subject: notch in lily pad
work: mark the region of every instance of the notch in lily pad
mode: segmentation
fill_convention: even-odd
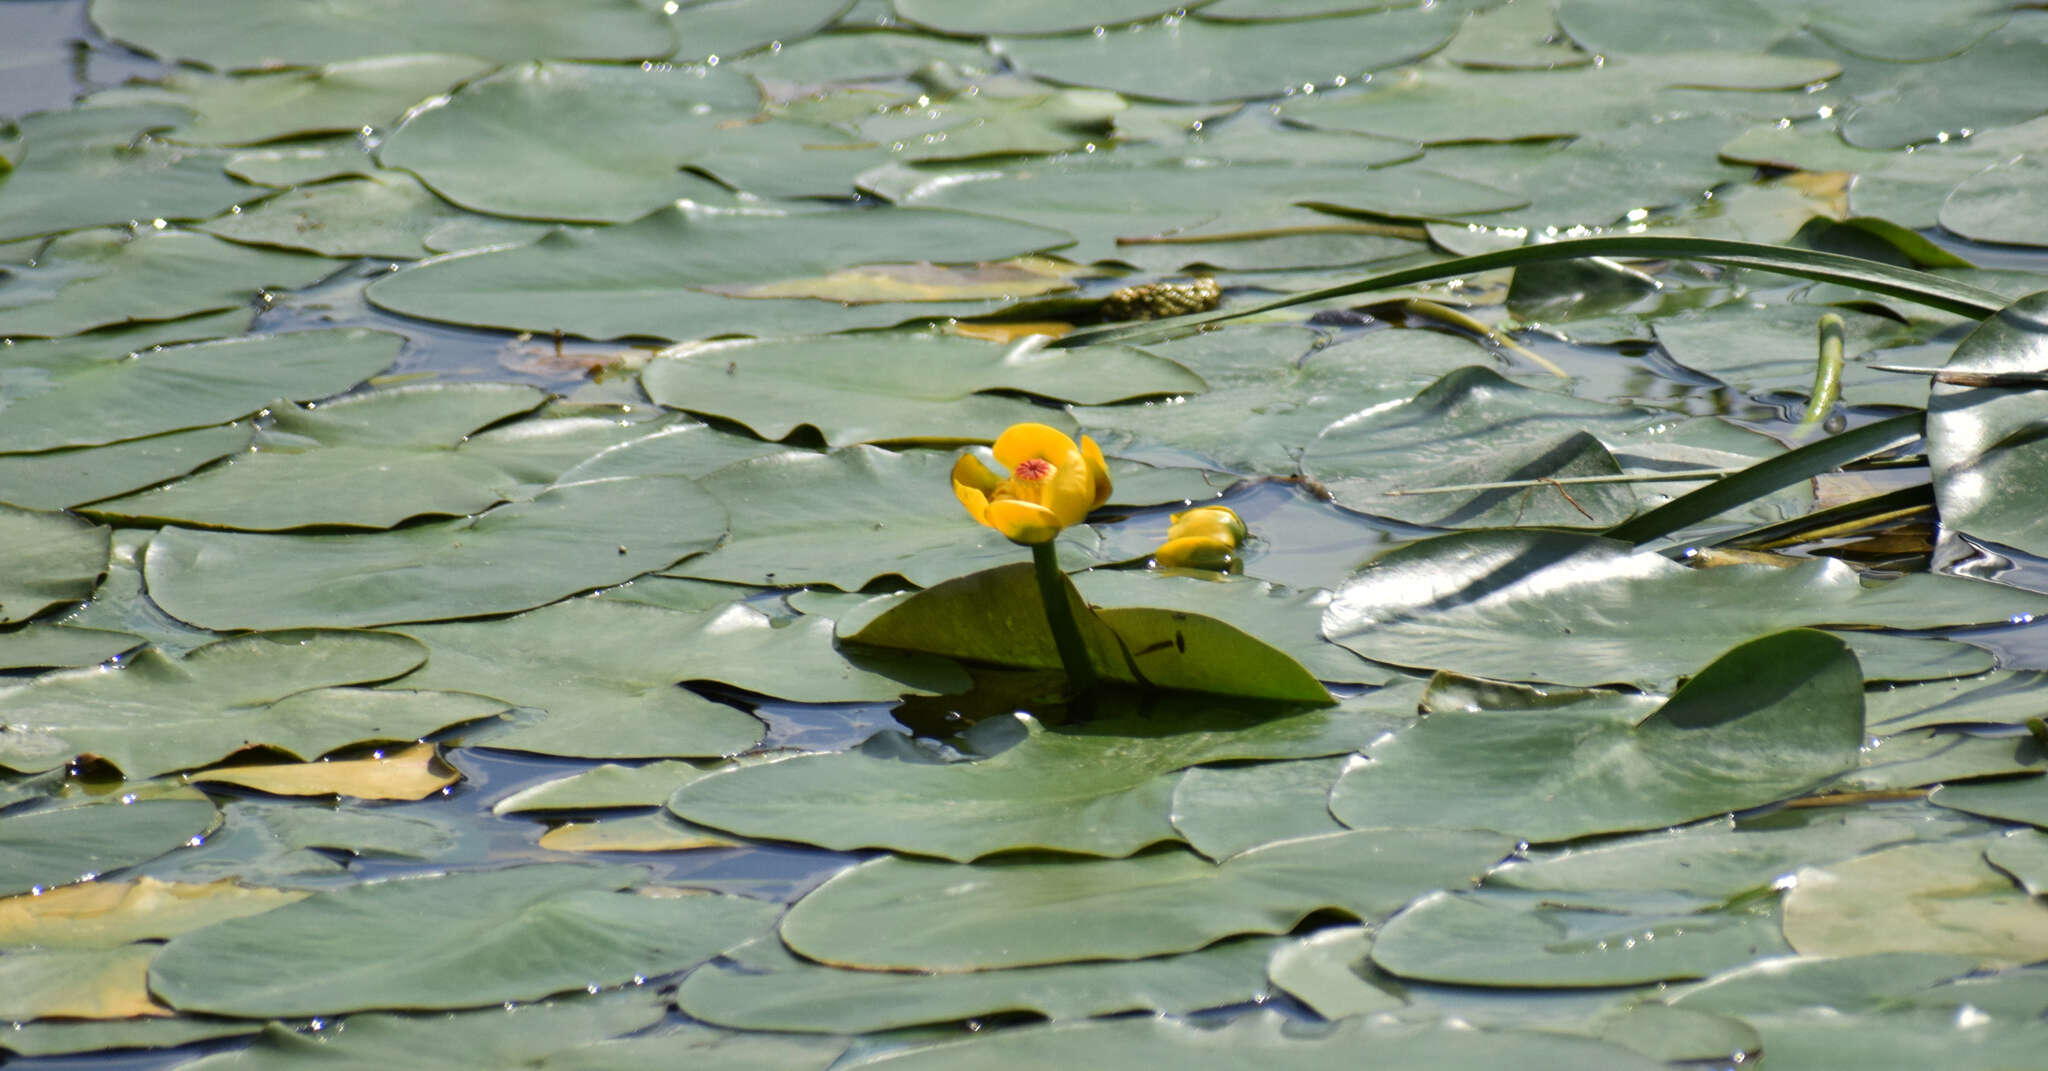
[[[953,472],[953,488],[971,516],[1033,551],[1033,561],[981,571],[841,619],[838,637],[853,645],[938,654],[971,663],[1020,670],[1065,672],[1071,698],[1084,702],[1103,685],[1286,702],[1331,703],[1330,695],[1308,670],[1284,652],[1219,620],[1182,611],[1142,607],[1096,611],[1088,606],[1056,563],[1052,539],[1108,498],[1111,483],[1098,448],[1085,436],[1079,444],[1047,425],[1019,424],[1005,431],[992,450],[1010,474],[1001,476],[971,455],[963,455]]]

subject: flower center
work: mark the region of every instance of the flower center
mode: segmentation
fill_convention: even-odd
[[[1042,458],[1030,458],[1018,464],[1013,473],[1013,479],[1025,482],[1036,482],[1044,480],[1052,476],[1054,472],[1054,466],[1048,461]]]

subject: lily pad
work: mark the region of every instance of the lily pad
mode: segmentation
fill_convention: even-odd
[[[0,819],[0,891],[10,895],[68,885],[156,858],[206,834],[220,822],[212,803],[189,789],[186,794],[163,798],[65,804],[29,810],[13,810]]]
[[[66,513],[28,510],[0,505],[0,625],[25,621],[50,607],[86,598],[106,570],[112,531]]]
[[[767,440],[781,440],[802,425],[818,429],[828,446],[887,441],[988,441],[996,428],[1043,419],[1044,411],[1027,400],[990,393],[1014,392],[1093,405],[1142,397],[1201,393],[1203,380],[1170,361],[1127,347],[1091,347],[1086,350],[1045,350],[1013,357],[1006,346],[946,335],[867,333],[855,335],[718,344],[675,351],[649,364],[642,374],[643,386],[656,403],[737,421]]]
[[[1400,985],[1370,964],[1371,933],[1365,926],[1343,926],[1327,928],[1275,949],[1267,970],[1275,986],[1295,997],[1329,1020],[1393,1010],[1405,1006]]]
[[[329,890],[265,914],[228,922],[176,937],[160,951],[151,966],[150,989],[175,1008],[251,1017],[320,1015],[375,1008],[458,1008],[534,999],[591,985],[616,985],[685,968],[763,931],[779,910],[775,904],[716,894],[625,890],[640,877],[635,868],[542,865],[374,882]],[[280,977],[275,967],[281,956],[299,967],[291,977]],[[362,918],[380,919],[378,927],[363,928]]]
[[[1820,560],[1787,568],[1742,565],[1696,570],[1599,538],[1550,533],[1480,532],[1419,540],[1368,563],[1335,597],[1324,619],[1325,636],[1377,661],[1445,669],[1503,680],[1536,680],[1585,685],[1620,682],[1655,688],[1695,671],[1714,652],[1774,629],[1819,624],[1928,628],[1999,621],[2040,610],[2035,596],[1975,581],[1922,574],[1867,586],[1841,562]]]
[[[1279,842],[1215,864],[1180,849],[1156,850],[1125,859],[1076,862],[1029,857],[972,864],[941,863],[886,856],[842,872],[797,903],[782,921],[782,938],[794,952],[822,963],[882,970],[971,970],[1095,960],[1136,959],[1204,947],[1227,935],[1285,933],[1314,910],[1333,909],[1367,920],[1380,919],[1423,891],[1464,882],[1498,858],[1508,841],[1485,833],[1361,831]]]
[[[1468,893],[1435,892],[1406,908],[1379,930],[1371,954],[1376,965],[1401,978],[1469,985],[1533,987],[1601,987],[1705,977],[1763,956],[1781,955],[1791,951],[1779,935],[1776,904],[1748,905],[1701,911],[1628,909],[1597,900],[1576,902],[1555,895],[1485,891]]]
[[[173,616],[204,627],[224,629],[290,627],[297,624],[368,625],[474,616],[527,609],[660,568],[715,543],[725,528],[723,510],[685,477],[637,477],[553,485],[532,499],[500,506],[475,517],[362,535],[278,535],[167,528],[153,538],[144,568],[152,598]]]
[[[539,838],[538,846],[551,851],[570,852],[671,852],[740,847],[741,843],[716,832],[680,821],[666,814],[656,813],[586,822],[569,822],[553,828]]]
[[[418,259],[437,249],[428,242],[452,223],[472,217],[441,200],[408,173],[377,170],[365,175],[300,187],[271,198],[247,210],[194,225],[196,229],[234,242],[310,252],[332,257],[370,256],[397,259]]]
[[[2023,387],[1969,386],[1936,382],[1929,390],[1927,426],[1929,460],[1943,533],[1948,540],[1967,535],[2038,555],[2048,553],[2048,524],[2023,506],[2039,489],[2048,488],[2048,453],[2039,436],[2041,417],[2039,391]],[[1987,374],[2038,373],[2048,369],[2048,294],[2037,294],[2020,300],[1982,323],[1956,349],[1945,368],[1950,372]]]
[[[1351,757],[1347,755],[1297,761],[1224,766],[1197,766],[1183,771],[1172,790],[1169,819],[1176,833],[1198,852],[1219,862],[1246,850],[1277,841],[1337,832],[1346,828],[1329,813],[1329,795]]]
[[[1057,1021],[1139,1010],[1177,1013],[1263,998],[1266,988],[1263,964],[1276,943],[1272,938],[1226,941],[1191,953],[1119,963],[1072,964],[959,974],[915,974],[845,970],[809,963],[790,954],[777,940],[761,939],[735,949],[716,963],[692,973],[675,994],[678,1007],[697,1020],[744,1029],[853,1034],[1026,1011]]]
[[[0,433],[0,450],[18,452],[107,443],[236,420],[280,400],[318,398],[344,390],[391,364],[402,340],[384,332],[346,328],[197,343],[74,365],[50,377],[41,390],[13,390],[0,400],[8,417]]]
[[[146,106],[85,108],[38,113],[19,120],[24,145],[9,154],[15,167],[6,176],[0,203],[0,240],[31,237],[127,222],[202,219],[266,194],[223,173],[221,153],[168,144],[150,135],[186,118],[189,113],[175,106]]]
[[[1928,796],[1930,803],[1960,811],[2048,828],[2048,782],[2032,777],[1941,786]]]
[[[260,0],[237,0],[231,3],[154,3],[147,0],[96,0],[90,7],[93,24],[109,38],[165,59],[192,61],[223,70],[315,65],[397,53],[449,53],[502,62],[540,56],[601,60],[644,60],[664,58],[674,45],[662,15],[629,0],[513,0],[511,6],[456,5],[418,13],[399,0],[364,0],[339,8],[280,9]]]
[[[33,622],[15,628],[0,630],[0,669],[59,668],[97,664],[144,643],[144,637],[126,632]]]
[[[63,235],[48,246],[37,268],[9,268],[0,282],[0,312],[7,317],[6,331],[13,336],[62,336],[111,325],[183,318],[194,314],[247,307],[265,286],[290,287],[304,285],[336,270],[332,261],[296,253],[251,249],[198,233],[149,230],[131,238],[124,232],[97,230]]]
[[[491,813],[499,815],[553,810],[578,811],[661,806],[680,786],[710,773],[699,765],[682,761],[659,761],[636,766],[603,764],[570,776],[536,784],[511,794],[493,804]]]
[[[186,774],[187,781],[233,785],[281,796],[338,796],[375,800],[419,800],[437,794],[460,778],[460,771],[441,760],[437,745],[423,744],[365,758],[339,759],[300,763],[256,764],[215,767]]]
[[[250,445],[254,428],[240,422],[145,437],[105,445],[67,448],[33,454],[0,454],[0,502],[36,509],[60,509],[114,496],[181,476],[213,460],[241,451]]]
[[[479,839],[481,832],[419,813],[408,813],[385,807],[363,807],[341,803],[331,807],[307,807],[284,803],[245,799],[230,803],[225,807],[223,835],[232,835],[242,828],[262,835],[291,851],[315,848],[362,857],[417,860],[441,858]]]
[[[1158,607],[1212,617],[1289,654],[1320,681],[1380,686],[1396,679],[1395,673],[1352,656],[1350,652],[1323,639],[1316,627],[1329,596],[1321,590],[1295,591],[1257,580],[1227,579],[1216,581],[1132,570],[1091,570],[1071,577],[1077,589],[1090,605],[1109,608]]]
[[[685,60],[717,58],[726,59],[766,46],[776,51],[829,26],[851,6],[851,0],[703,0],[680,7],[670,17],[680,43],[673,58]]]
[[[1386,718],[1311,711],[1243,726],[1236,718],[1183,719],[1173,732],[1124,735],[1108,720],[1075,734],[1035,729],[1019,743],[993,756],[969,762],[915,761],[892,734],[879,735],[862,748],[841,753],[812,754],[724,770],[685,784],[667,801],[669,810],[689,821],[750,836],[802,842],[839,850],[874,847],[965,862],[1004,851],[1045,850],[1111,857],[1125,857],[1149,845],[1180,838],[1168,818],[1178,770],[1211,762],[1315,756],[1348,751],[1384,730]]]
[[[893,9],[904,20],[942,33],[964,36],[999,34],[1043,34],[1082,30],[1100,26],[1114,26],[1175,12],[1176,5],[1158,0],[1111,0],[1107,3],[1091,3],[1086,0],[1058,0],[1025,11],[992,8],[967,0],[894,0]],[[1185,7],[1201,7],[1199,2]]]
[[[1883,952],[1926,952],[1972,957],[1980,967],[1998,967],[2036,961],[2048,955],[2048,906],[2014,886],[2013,879],[1985,862],[1984,851],[1994,843],[1978,839],[1932,844],[1902,845],[1829,866],[1801,869],[1784,902],[1784,933],[1791,945],[1805,955],[1859,955]]]
[[[145,877],[132,881],[95,881],[48,890],[40,895],[19,895],[0,900],[0,944],[8,947],[75,948],[115,947],[134,941],[166,938],[226,919],[256,914],[304,898],[304,892],[245,886],[226,881],[203,884],[168,883]]]
[[[562,331],[596,339],[642,336],[680,340],[731,334],[773,335],[879,326],[914,319],[978,314],[994,307],[989,301],[891,302],[850,307],[804,299],[732,299],[708,292],[706,287],[811,278],[858,265],[923,260],[955,264],[991,261],[1058,246],[1068,241],[1061,233],[1011,221],[938,210],[882,209],[860,212],[719,212],[686,205],[663,209],[631,223],[590,232],[558,231],[526,246],[437,259],[375,281],[366,292],[374,303],[392,311],[438,321],[545,332]]]
[[[16,1021],[44,1018],[115,1020],[144,1016],[167,1016],[170,1012],[151,999],[145,975],[155,948],[145,945],[129,945],[110,948],[16,951],[0,957],[0,1016]]]
[[[1370,758],[1347,771],[1330,795],[1331,812],[1354,828],[1482,828],[1510,832],[1532,841],[1559,841],[1595,833],[1654,828],[1769,803],[1817,786],[1855,764],[1863,735],[1862,680],[1856,661],[1838,639],[1801,629],[1768,636],[1735,647],[1699,671],[1653,714],[1637,723],[1629,711],[1530,710],[1435,713],[1370,750]],[[1466,789],[1447,801],[1428,786],[1462,783]]]
[[[19,770],[51,769],[84,752],[101,756],[134,780],[201,765],[260,742],[309,758],[364,740],[408,740],[503,709],[502,704],[455,693],[391,693],[341,689],[336,686],[388,679],[420,665],[427,650],[403,636],[336,630],[256,633],[220,640],[176,658],[147,647],[120,666],[50,673],[0,692],[0,717],[14,730],[0,741],[0,763]]]
[[[1818,348],[1816,324],[1822,314],[1831,312],[1845,320],[1845,361],[1840,396],[1846,404],[1918,407],[1926,403],[1926,387],[1919,379],[1869,370],[1866,363],[1908,363],[1880,348],[1911,344],[1924,332],[1884,317],[1851,310],[1794,305],[1774,305],[1761,308],[1745,301],[1715,307],[1694,316],[1663,318],[1654,325],[1657,341],[1676,362],[1753,395],[1807,395],[1811,389]]]
[[[353,134],[362,129],[387,127],[409,108],[489,70],[491,64],[465,55],[381,55],[313,68],[229,77],[178,71],[148,90],[115,90],[90,98],[97,105],[126,93],[167,97],[197,114],[180,122],[166,136],[176,141],[205,145],[251,145],[280,139],[325,134]]]

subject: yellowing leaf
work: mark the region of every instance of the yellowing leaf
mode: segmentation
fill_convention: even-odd
[[[738,846],[738,842],[708,830],[675,820],[664,813],[595,822],[573,822],[551,829],[539,839],[539,847],[564,852],[619,851],[641,852],[675,851]]]
[[[1007,343],[1034,334],[1044,334],[1058,339],[1074,330],[1072,324],[1060,321],[981,322],[957,321],[950,325],[953,333],[962,336],[1001,343]]]
[[[220,767],[188,775],[190,780],[232,784],[280,795],[340,795],[363,799],[420,800],[459,780],[461,772],[441,760],[435,745],[422,743],[392,754],[364,759]]]
[[[166,938],[219,921],[256,914],[304,898],[308,892],[243,886],[230,879],[203,884],[163,882],[145,876],[134,882],[88,882],[54,889],[39,895],[21,895],[0,899],[0,947],[104,948],[152,938]]]
[[[1995,968],[2034,962],[2048,956],[2048,907],[2015,886],[2013,880],[1984,861],[1985,839],[1902,845],[1829,866],[1803,868],[1783,902],[1783,931],[1788,942],[1804,956],[1847,956],[1894,952],[1920,952],[1974,956],[1982,967]]]
[[[173,1014],[152,1000],[147,987],[148,965],[158,946],[128,945],[119,948],[24,952],[0,956],[0,1019],[19,1021],[56,1017],[104,1020]]]
[[[714,284],[703,289],[731,297],[750,298],[811,298],[852,304],[905,301],[1012,300],[1072,289],[1064,274],[1074,268],[1036,257],[1006,262],[955,266],[925,262],[867,265],[843,268],[821,276],[754,283]]]

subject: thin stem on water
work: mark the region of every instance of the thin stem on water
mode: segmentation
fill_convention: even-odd
[[[1096,687],[1098,680],[1068,594],[1068,584],[1058,564],[1054,544],[1050,541],[1032,545],[1034,572],[1050,630],[1075,695],[1087,694]]]

